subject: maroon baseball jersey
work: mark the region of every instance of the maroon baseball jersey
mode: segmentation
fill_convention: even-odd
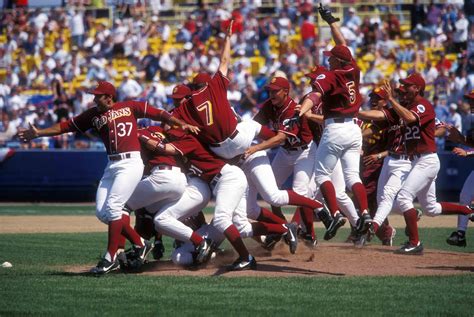
[[[310,120],[308,120],[308,125],[311,132],[313,136],[313,140],[318,146],[323,132],[323,127],[322,125]],[[312,114],[322,115],[322,102],[319,102],[316,106],[313,101],[313,106],[310,110]],[[311,94],[314,92],[312,90],[311,92],[305,95],[301,100],[300,105],[307,98],[311,98]]]
[[[202,131],[196,136],[200,141],[206,144],[220,143],[226,139],[236,130],[237,124],[237,119],[227,98],[227,88],[229,83],[229,79],[223,75],[219,70],[207,85],[201,89],[193,93],[190,98],[183,103],[174,111],[173,115],[183,120],[188,123],[199,127]]]
[[[83,133],[93,127],[99,134],[106,148],[108,154],[114,154],[133,151],[140,151],[140,143],[137,137],[137,118],[148,118],[159,121],[171,117],[167,112],[153,107],[146,102],[128,101],[114,103],[112,108],[100,114],[97,107],[91,108],[71,119],[60,124],[61,132],[79,132]]]
[[[149,165],[150,170],[155,166],[162,165],[179,166],[179,165],[174,156],[170,156],[156,153],[156,152],[148,150],[145,146],[142,146],[142,157],[146,165]],[[165,134],[163,129],[158,126],[151,126],[144,129],[138,129],[138,135],[144,135],[150,138],[161,141],[163,143],[168,143],[169,141]],[[185,134],[183,130],[183,135]]]
[[[188,172],[195,175],[205,181],[210,182],[221,170],[226,163],[210,151],[193,136],[191,135],[183,135],[182,137],[174,139],[170,144],[179,152],[183,158],[183,163]],[[175,130],[171,130],[166,132],[171,138]]]
[[[407,125],[403,125],[401,131],[407,155],[430,153],[436,152],[435,136],[435,114],[434,109],[430,102],[421,96],[417,96],[413,104],[407,107],[417,118],[415,122]],[[384,112],[390,122],[399,122],[399,117],[393,109]]]
[[[274,131],[282,132],[288,135],[282,148],[290,148],[305,145],[311,142],[312,138],[313,138],[312,133],[308,125],[308,120],[304,116],[302,117],[299,125],[294,125],[290,128],[285,126],[285,121],[294,117],[296,102],[289,97],[287,99],[281,107],[277,107],[272,104],[270,100],[264,102],[259,113],[255,116],[254,120],[264,125],[270,125]]]
[[[342,69],[334,70],[330,70],[323,72],[316,77],[313,84],[315,90],[322,94],[323,112],[325,119],[343,117],[353,117],[357,114],[362,103],[362,98],[359,91],[360,75],[360,71],[354,59],[352,63],[346,66]]]

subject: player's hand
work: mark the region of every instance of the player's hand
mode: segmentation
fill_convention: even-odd
[[[452,151],[452,153],[458,156],[465,157],[467,156],[467,151],[461,148],[457,147],[455,147]]]
[[[258,148],[254,147],[256,146],[251,146],[244,152],[243,157],[244,155],[244,159],[246,159],[258,151]]]
[[[454,126],[450,125],[446,125],[446,128],[448,132],[447,139],[448,140],[455,143],[464,143],[465,139],[465,138],[460,131],[455,128]]]
[[[291,130],[296,125],[300,126],[300,112],[296,111],[293,116],[293,117],[289,119],[285,119],[283,122],[284,127]]]
[[[321,18],[329,24],[340,21],[340,19],[333,16],[330,8],[328,7],[330,6],[323,6],[321,2],[318,8],[318,10],[321,16]]]
[[[374,164],[379,160],[377,156],[377,154],[372,154],[370,155],[364,156],[363,159],[364,166],[368,166]]]
[[[393,92],[390,82],[387,80],[385,80],[383,85],[382,88],[386,91],[387,95],[387,99],[389,99],[393,98]]]
[[[187,124],[184,124],[182,127],[182,129],[188,132],[190,132],[194,134],[198,134],[200,131],[200,129],[196,126],[191,125]]]
[[[28,142],[35,138],[37,138],[39,135],[38,130],[33,124],[29,123],[29,129],[20,129],[17,135],[21,142]]]

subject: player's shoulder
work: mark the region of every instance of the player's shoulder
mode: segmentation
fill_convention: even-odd
[[[430,101],[425,98],[421,97],[418,97],[414,102],[412,108],[413,111],[415,111],[420,114],[433,114],[435,113],[434,108]]]

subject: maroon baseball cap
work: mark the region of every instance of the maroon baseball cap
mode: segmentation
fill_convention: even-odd
[[[343,45],[337,45],[334,47],[329,51],[325,51],[322,53],[326,56],[333,56],[344,61],[349,62],[352,60],[352,55],[348,47]]]
[[[190,88],[183,84],[178,84],[180,85],[176,85],[173,89],[173,91],[171,95],[171,98],[176,99],[181,99],[192,94],[192,92]]]
[[[99,81],[97,86],[95,89],[88,91],[88,93],[96,95],[110,95],[114,97],[115,99],[116,95],[116,90],[114,86],[109,82],[105,81]]]
[[[278,90],[285,89],[289,90],[290,86],[289,82],[286,78],[280,77],[274,77],[270,82],[270,83],[265,86],[267,88],[265,89],[274,90]]]
[[[313,67],[309,73],[305,74],[305,76],[310,78],[311,80],[315,80],[319,75],[327,71],[327,69],[323,66],[317,65]]]
[[[474,89],[469,93],[464,95],[465,98],[468,99],[474,99]]]
[[[194,85],[201,84],[205,84],[211,81],[211,76],[207,73],[201,72],[203,73],[198,73],[193,79],[192,84],[196,84]]]
[[[404,85],[414,85],[418,87],[421,93],[423,93],[425,89],[425,81],[422,76],[418,73],[413,73],[406,78],[404,79],[400,79],[399,82]]]
[[[381,87],[376,87],[369,95],[369,97],[377,96],[382,99],[387,99],[388,96],[386,91]]]

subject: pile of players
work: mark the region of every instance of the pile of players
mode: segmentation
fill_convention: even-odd
[[[172,260],[179,265],[204,265],[222,241],[226,238],[239,256],[228,270],[257,269],[257,262],[248,250],[242,238],[267,236],[262,245],[270,250],[282,237],[288,245],[290,253],[296,253],[299,238],[314,247],[317,242],[313,224],[316,219],[322,221],[326,228],[324,239],[331,240],[348,219],[353,230],[351,235],[356,244],[362,245],[373,232],[386,244],[390,245],[396,231],[387,222],[387,216],[393,209],[403,213],[407,227],[408,242],[394,252],[402,254],[422,254],[423,246],[418,237],[418,213],[413,204],[416,197],[426,215],[459,214],[472,217],[470,208],[462,205],[435,202],[435,181],[439,166],[434,139],[436,131],[434,108],[423,96],[425,85],[423,78],[415,73],[400,81],[401,86],[394,88],[388,82],[370,94],[372,111],[359,111],[362,101],[359,91],[360,71],[339,29],[338,21],[327,7],[320,6],[319,14],[329,24],[336,46],[324,54],[329,57],[329,69],[317,65],[308,75],[312,90],[297,102],[290,97],[290,83],[283,73],[276,73],[267,86],[269,97],[252,120],[240,121],[227,100],[228,68],[230,61],[232,21],[224,40],[219,68],[213,76],[203,73],[198,74],[189,85],[176,85],[172,95],[175,105],[172,114],[154,108],[146,102],[116,102],[116,90],[110,83],[102,82],[92,91],[97,106],[65,122],[40,130],[33,126],[18,133],[25,142],[37,137],[95,128],[99,132],[108,152],[109,161],[97,192],[97,217],[109,227],[107,253],[91,271],[96,274],[104,274],[122,267],[134,270],[140,269],[150,251],[159,260],[164,251],[159,235],[167,235],[181,242],[172,255]],[[206,224],[201,212],[213,195],[215,200],[214,216],[210,224]],[[160,121],[162,125],[139,130],[135,119],[144,117]],[[280,208],[286,205],[298,206],[291,221],[287,221]],[[271,211],[257,205],[258,194],[273,207]],[[292,174],[292,190],[279,189]],[[138,215],[135,228],[130,227],[130,214],[133,210]],[[126,255],[123,251],[126,237],[134,246]],[[278,148],[271,164],[267,154],[267,149]],[[346,189],[352,191],[354,202],[346,193]],[[360,165],[362,148],[365,153]],[[155,243],[148,242],[155,235]]]

